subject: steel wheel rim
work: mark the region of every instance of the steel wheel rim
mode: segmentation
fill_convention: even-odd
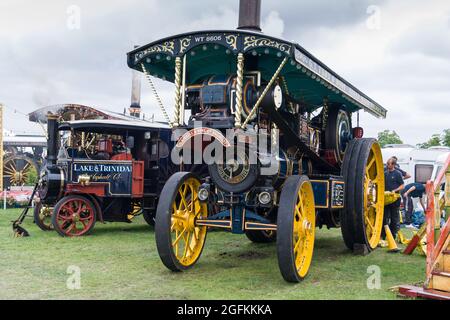
[[[377,144],[373,144],[370,151],[365,170],[364,187],[364,219],[365,233],[369,246],[373,249],[378,245],[380,238],[383,225],[384,195],[384,167],[382,161],[381,150]]]
[[[207,214],[207,208],[206,204],[199,201],[197,192],[201,182],[194,178],[189,178],[181,184],[178,189],[174,200],[171,206],[172,210],[171,217],[171,226],[170,230],[171,236],[171,244],[174,256],[180,264],[187,267],[196,262],[202,251],[205,242],[207,226],[196,226],[196,220],[200,218],[205,218]]]
[[[296,203],[294,208],[293,225],[293,245],[294,263],[298,274],[301,278],[305,277],[309,269],[312,259],[314,245],[315,229],[315,213],[313,191],[310,183],[303,182],[298,191]]]
[[[65,202],[60,208],[57,213],[56,221],[60,229],[68,236],[79,236],[87,232],[91,227],[94,222],[95,215],[94,214],[94,210],[86,200],[82,199],[73,199]],[[81,229],[77,228],[81,226]]]

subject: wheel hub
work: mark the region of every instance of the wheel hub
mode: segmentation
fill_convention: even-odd
[[[175,227],[178,231],[182,231],[185,230],[190,231],[194,230],[195,226],[195,216],[189,213],[191,212],[184,210],[177,210],[174,216],[175,216],[175,220],[178,221],[175,223]]]
[[[17,183],[17,181],[22,181],[23,176],[22,171],[18,171],[14,173],[14,179]]]

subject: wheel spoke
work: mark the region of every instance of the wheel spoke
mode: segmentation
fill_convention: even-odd
[[[367,215],[365,215],[365,219],[367,224],[367,226],[369,226],[372,231],[374,229],[374,225],[373,227],[372,223]]]
[[[296,242],[296,243],[294,247],[294,253],[297,253],[298,248],[301,243],[303,239],[300,237],[299,238]]]
[[[68,234],[72,231],[75,226],[75,223],[71,223],[69,227],[64,231]]]
[[[63,211],[65,209],[67,212],[68,210],[70,214],[73,214],[74,213],[71,207],[70,206],[70,202],[69,205],[67,204],[64,205],[61,210]]]
[[[21,171],[24,172],[26,172],[28,168],[29,170],[30,166],[30,163],[26,163],[26,164],[22,169]]]
[[[376,160],[376,157],[374,156],[372,156],[372,158],[367,165],[367,170],[369,171],[373,164],[375,164]]]
[[[16,169],[16,165],[14,161],[11,161],[10,167],[15,171],[18,171]]]
[[[176,246],[182,237],[184,238],[183,235],[185,232],[187,228],[184,228],[180,233],[179,235],[176,235],[176,239],[172,242],[172,248],[175,244]],[[178,230],[176,233],[178,234]]]
[[[178,253],[179,249],[178,242],[175,246],[175,256],[178,257]],[[177,230],[175,230],[175,236],[178,237],[178,235],[179,231]],[[172,246],[173,248],[173,243]]]
[[[74,204],[76,203],[76,214],[79,215],[80,215],[83,209],[84,205],[84,204],[80,202],[75,202]]]
[[[183,255],[184,258],[186,258],[188,253],[190,249],[189,243],[190,244],[189,240],[190,234],[192,232],[188,232],[186,237],[184,238],[183,236],[185,243],[185,247]]]
[[[58,216],[58,220],[59,219],[66,221],[70,221],[69,220],[71,221],[72,219],[71,217],[62,215],[61,214]]]
[[[180,193],[180,201],[181,199],[179,206],[179,208],[177,209],[182,210],[181,205],[184,205],[184,209],[187,209],[187,205],[185,197],[185,194],[184,193]]]
[[[194,228],[194,236],[196,240],[199,240],[200,230],[200,228]]]

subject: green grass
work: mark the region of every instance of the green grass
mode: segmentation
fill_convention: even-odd
[[[43,232],[34,225],[30,217],[25,220],[24,226],[32,236],[24,238],[12,238],[11,220],[17,218],[20,209],[0,210],[0,299],[395,299],[396,295],[387,289],[395,285],[416,283],[424,280],[425,258],[416,253],[411,256],[387,253],[385,249],[379,249],[367,256],[355,256],[345,249],[339,230],[317,230],[314,257],[308,277],[300,284],[289,284],[283,280],[278,269],[275,244],[259,245],[251,243],[244,235],[234,235],[223,232],[210,232],[201,258],[194,268],[185,273],[172,273],[161,264],[156,248],[153,231],[139,216],[133,224],[117,223],[97,224],[90,236],[72,239],[59,237],[55,232]],[[81,290],[70,290],[66,288],[67,268],[71,264],[81,268]],[[376,264],[381,268],[381,289],[368,289],[366,285],[368,276],[367,267]]]

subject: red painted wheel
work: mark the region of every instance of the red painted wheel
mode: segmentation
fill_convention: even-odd
[[[59,200],[54,209],[52,216],[52,222],[55,230],[63,237],[75,237],[84,235],[90,232],[94,226],[97,213],[94,205],[90,200],[83,196],[77,195],[68,195]]]

